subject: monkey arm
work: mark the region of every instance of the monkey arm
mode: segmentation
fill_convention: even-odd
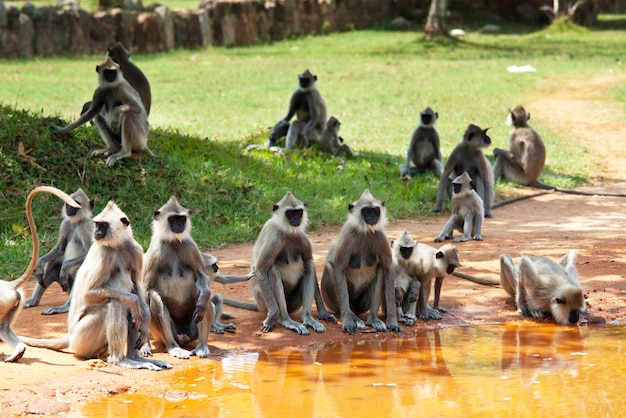
[[[105,287],[94,289],[87,291],[84,297],[86,302],[96,304],[105,303],[110,299],[114,299],[123,303],[129,307],[131,314],[131,320],[134,327],[140,326],[144,319],[140,301],[139,298],[136,294],[116,289]]]
[[[495,148],[493,152],[495,157],[500,158],[505,158],[506,160],[520,168],[523,172],[525,169],[524,165],[521,160],[515,157],[515,156],[510,150],[498,148]]]
[[[200,271],[197,276],[196,281],[196,286],[200,293],[197,299],[193,315],[193,319],[195,323],[199,323],[204,318],[206,311],[208,303],[210,303],[211,294],[209,278],[204,272]]]
[[[448,221],[445,225],[440,234],[436,237],[435,236],[434,242],[442,242],[447,239],[451,238],[455,226],[457,222],[457,214],[453,213]]]
[[[303,93],[297,90],[291,95],[290,102],[287,114],[283,117],[283,121],[290,122],[296,112],[298,108],[302,106],[302,95]]]
[[[65,127],[54,126],[57,132],[63,134],[68,133],[91,120],[99,114],[103,108],[105,103],[105,93],[106,95],[105,89],[97,88],[94,93],[94,94],[91,106],[88,111],[84,113],[76,120]]]

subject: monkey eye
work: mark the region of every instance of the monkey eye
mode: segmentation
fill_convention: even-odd
[[[583,297],[585,300],[588,299],[588,295],[587,294],[583,294]]]
[[[564,304],[566,303],[566,299],[562,297],[557,297],[556,300],[558,304]]]

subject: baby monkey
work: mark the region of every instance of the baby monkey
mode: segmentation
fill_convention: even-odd
[[[461,242],[468,241],[472,239],[482,241],[481,229],[484,216],[484,209],[482,200],[478,194],[473,188],[473,182],[468,173],[463,171],[463,174],[455,178],[452,182],[453,187],[452,206],[452,214],[439,236],[435,237],[434,242],[440,242],[452,238],[454,229],[463,232],[463,235],[454,239],[455,242]]]

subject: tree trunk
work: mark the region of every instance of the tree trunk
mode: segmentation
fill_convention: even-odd
[[[436,36],[446,35],[447,31],[446,19],[447,7],[447,0],[431,0],[427,21],[424,29],[425,37],[429,40]]]

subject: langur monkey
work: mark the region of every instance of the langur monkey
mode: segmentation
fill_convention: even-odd
[[[501,254],[500,259],[501,270],[500,275],[501,285],[508,294],[514,297],[518,311],[525,316],[537,318],[544,318],[550,314],[557,324],[565,325],[578,323],[580,318],[586,314],[586,303],[575,266],[577,255],[576,250],[571,250],[557,262],[544,256],[522,257],[516,267],[508,254]]]
[[[307,69],[302,73],[298,75],[298,85],[291,97],[288,112],[277,124],[274,130],[274,134],[269,137],[268,147],[274,151],[281,150],[280,148],[275,146],[275,141],[283,134],[285,127],[285,122],[289,123],[295,114],[296,120],[289,125],[286,133],[285,146],[284,151],[288,151],[294,149],[299,141],[304,147],[308,147],[311,142],[319,142],[321,136],[325,128],[327,119],[327,109],[326,104],[316,86],[317,76],[313,74]]]
[[[66,127],[54,126],[60,134],[65,134],[95,118],[95,124],[107,148],[92,151],[89,155],[108,155],[107,164],[111,168],[118,160],[129,157],[135,151],[146,151],[154,157],[154,153],[147,147],[149,128],[146,111],[138,93],[124,78],[118,64],[108,57],[106,61],[95,67],[98,74],[98,86],[94,92],[92,103],[88,111]],[[104,118],[95,117],[104,111]]]
[[[22,358],[27,347],[14,332],[12,328],[13,323],[21,311],[23,294],[22,287],[30,277],[35,270],[39,252],[39,240],[37,230],[32,213],[32,201],[37,194],[45,192],[53,194],[62,199],[66,204],[78,209],[81,206],[69,196],[60,190],[53,187],[45,186],[39,186],[32,190],[29,194],[26,201],[26,214],[33,241],[33,247],[30,261],[25,272],[17,279],[9,282],[9,281],[0,280],[0,339],[11,346],[14,350],[13,354],[3,357],[3,362],[15,362]]]
[[[151,108],[151,89],[149,81],[145,75],[130,59],[131,54],[119,41],[113,46],[108,48],[107,55],[120,66],[124,79],[136,90],[140,97],[146,111],[146,114],[149,116]],[[92,102],[87,102],[83,107],[81,114],[87,112]],[[102,118],[102,116],[98,114],[97,118]]]
[[[264,225],[254,245],[251,264],[251,270],[254,274],[250,281],[252,292],[257,305],[252,305],[227,299],[223,301],[229,305],[242,308],[256,310],[267,315],[260,330],[264,333],[270,332],[277,323],[302,335],[309,335],[308,326],[318,332],[325,332],[324,325],[314,319],[309,311],[315,298],[319,319],[336,323],[335,317],[328,312],[319,294],[319,289],[316,274],[311,242],[305,231],[308,223],[306,205],[295,197],[291,192],[287,192],[283,198],[273,207],[273,215]],[[291,319],[289,314],[301,308],[302,325]]]
[[[432,170],[439,178],[443,172],[442,156],[440,150],[440,139],[437,131],[434,126],[438,119],[438,113],[428,107],[420,113],[420,119],[417,127],[412,134],[408,150],[405,164],[401,165],[400,169],[402,178],[410,178],[427,170]]]
[[[483,241],[481,231],[484,215],[483,203],[481,199],[474,189],[472,180],[467,172],[462,172],[464,173],[453,180],[452,212],[449,220],[444,227],[442,231],[434,240],[436,242],[441,242],[447,239],[452,239],[454,229],[463,232],[463,235],[454,239],[455,242],[462,242],[472,240]]]
[[[94,225],[92,218],[92,212],[94,201],[89,199],[85,192],[80,188],[69,196],[81,205],[79,209],[65,203],[62,210],[63,220],[59,228],[57,243],[47,254],[38,260],[35,273],[38,278],[38,282],[30,298],[24,302],[24,307],[27,308],[39,305],[41,297],[49,286],[54,282],[58,282],[64,291],[70,293],[66,303],[60,306],[44,309],[41,314],[48,315],[68,312],[71,300],[71,290],[77,270],[84,260],[93,241]]]
[[[440,312],[446,312],[446,309],[439,306],[441,288],[444,278],[448,275],[453,274],[456,268],[460,266],[460,262],[457,250],[452,244],[447,244],[438,249],[415,241],[411,238],[407,231],[404,231],[397,240],[393,242],[392,249],[396,271],[396,297],[405,293],[407,297],[396,302],[401,302],[403,313],[406,317],[414,321],[416,317],[423,319],[441,319]],[[416,295],[411,295],[411,289],[402,288],[402,284],[398,280],[399,275],[409,276],[418,282]],[[433,277],[435,281],[435,292],[433,309],[428,306]],[[411,296],[415,297],[415,300],[410,300]],[[398,287],[399,283],[401,286],[400,293]]]
[[[134,239],[129,219],[114,202],[110,201],[100,214],[94,217],[95,228],[94,241],[76,275],[68,317],[68,332],[64,337],[54,340],[46,340],[22,337],[23,341],[28,345],[56,350],[68,348],[79,358],[85,359],[96,358],[108,352],[107,362],[124,368],[158,370],[172,367],[169,363],[139,357],[138,349],[149,339],[150,312],[145,301],[144,291],[141,281],[143,249]]]
[[[433,212],[441,212],[444,196],[449,190],[450,184],[453,179],[465,172],[469,174],[474,184],[476,190],[478,194],[483,201],[484,211],[484,216],[488,218],[492,216],[491,211],[494,196],[493,183],[493,174],[491,166],[489,162],[483,153],[481,149],[488,147],[492,142],[490,138],[486,133],[489,128],[483,129],[471,123],[466,130],[462,140],[453,150],[447,160],[442,174],[440,180],[436,203]]]
[[[353,154],[351,148],[347,144],[343,144],[343,138],[339,136],[338,132],[341,124],[340,121],[333,116],[331,116],[326,123],[326,128],[322,134],[320,141],[320,148],[326,152],[335,155],[341,152],[345,153],[350,158]]]
[[[342,329],[349,334],[354,334],[357,328],[362,329],[366,325],[374,327],[378,331],[403,332],[398,324],[395,293],[395,275],[390,245],[385,233],[385,227],[387,222],[385,204],[377,199],[366,189],[357,201],[348,205],[349,215],[338,236],[331,245],[328,252],[321,281],[321,294],[330,311],[341,316]],[[377,317],[380,306],[385,306],[386,314],[386,323]],[[365,322],[357,316],[369,311]]]
[[[420,290],[421,284],[414,272],[415,264],[410,260],[418,241],[413,240],[406,230],[396,240],[391,242],[392,253],[394,270],[396,278],[395,285],[395,292],[398,322],[402,322],[409,326],[413,326],[416,320],[415,312]]]
[[[176,197],[172,196],[166,204],[154,212],[151,243],[144,257],[143,285],[146,289],[151,316],[150,329],[153,338],[164,345],[169,354],[177,358],[188,359],[192,354],[204,359],[211,354],[207,344],[209,333],[215,317],[215,307],[211,299],[210,279],[205,270],[205,262],[202,254],[191,236],[191,218],[194,212],[181,206]],[[179,345],[197,339],[196,347],[190,352]],[[143,354],[152,354],[148,342],[142,349]]]

